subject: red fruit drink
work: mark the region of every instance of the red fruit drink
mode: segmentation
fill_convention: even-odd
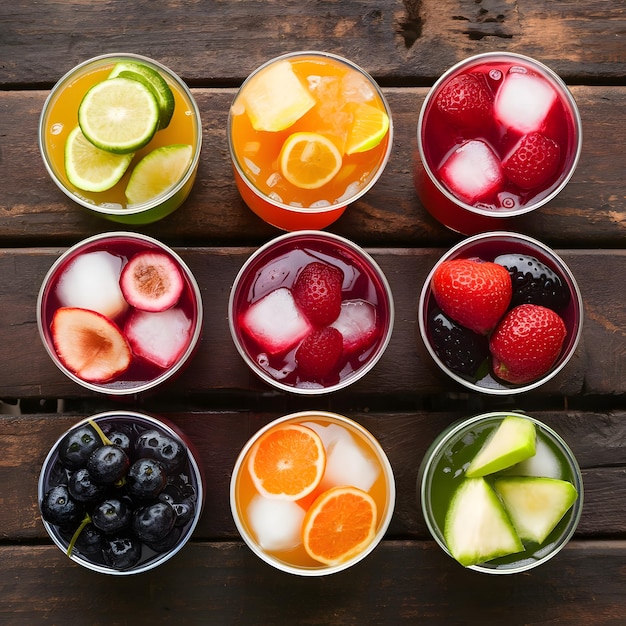
[[[248,259],[235,279],[229,302],[229,323],[234,342],[243,359],[260,378],[280,389],[302,394],[320,394],[340,389],[356,381],[372,368],[382,355],[391,337],[394,313],[391,290],[383,273],[373,259],[356,245],[341,237],[320,231],[301,231],[278,237],[262,247]],[[332,277],[336,272],[339,277],[336,282]]]
[[[582,126],[576,103],[563,81],[550,69],[528,57],[507,53],[487,53],[466,59],[449,70],[437,81],[427,96],[420,113],[417,134],[419,160],[416,164],[414,180],[417,193],[425,208],[438,220],[453,230],[467,234],[506,227],[506,219],[524,214],[545,204],[558,194],[573,174],[582,147]]]

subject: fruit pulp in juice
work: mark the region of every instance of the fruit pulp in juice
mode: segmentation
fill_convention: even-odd
[[[58,286],[64,272],[79,255],[100,251],[107,252],[120,259],[122,268],[134,254],[145,251],[151,251],[168,254],[165,250],[149,242],[120,237],[109,239],[105,241],[97,241],[78,250],[67,258],[58,268],[47,287],[43,300],[42,319],[47,342],[52,348],[53,344],[50,327],[54,314],[62,305],[57,294]],[[106,388],[132,388],[153,380],[162,375],[165,370],[157,365],[133,354],[130,366],[121,374],[112,380],[97,385]],[[179,267],[183,280],[184,286],[176,307],[180,308],[190,322],[190,328],[187,346],[191,340],[198,318],[197,305],[194,291],[188,276]],[[129,306],[127,310],[113,320],[119,328],[123,329],[126,321],[134,311],[133,307]],[[175,264],[179,266],[177,260],[171,257]]]
[[[462,67],[439,87],[428,103],[420,130],[424,156],[429,169],[442,185],[461,201],[481,209],[491,211],[497,216],[498,211],[515,211],[539,202],[554,190],[573,167],[578,139],[574,116],[570,104],[557,86],[538,70],[520,60],[493,61]],[[438,101],[443,89],[456,79],[467,76],[474,77],[486,91],[488,113],[469,113],[461,119],[452,117],[439,107]],[[474,170],[467,172],[463,167],[447,169],[452,157],[461,146],[467,146],[469,142],[480,142],[481,148],[486,145],[495,157],[485,171],[485,176],[491,180],[480,190],[465,194],[457,192],[468,184],[466,178],[474,179],[478,176]],[[531,171],[521,184],[514,162],[508,165],[514,173],[507,172],[507,157],[511,156],[524,138],[539,133],[558,146],[552,173],[536,186],[532,184],[533,171],[544,167],[545,150],[533,147],[523,150],[519,157]],[[545,99],[545,106],[536,118],[515,122],[516,108],[509,112],[510,101],[518,98],[512,89],[513,96],[505,98],[502,91],[508,81],[519,82],[518,76],[529,77],[533,82],[528,88],[538,87],[541,94],[537,99]],[[445,176],[459,177],[454,189],[445,181]],[[482,151],[473,158],[474,164],[482,158]],[[428,209],[437,212],[436,205]]]
[[[331,425],[341,428],[350,437],[351,445],[355,447],[356,452],[350,452],[350,459],[358,458],[358,463],[363,463],[364,471],[376,477],[370,487],[364,490],[375,500],[377,512],[376,528],[378,529],[385,514],[388,501],[387,479],[377,451],[361,432],[342,421],[330,417],[312,415],[281,423],[277,427],[287,424],[298,424],[314,428],[322,429]],[[261,497],[253,482],[248,469],[249,452],[242,462],[236,484],[236,504],[240,519],[252,538],[257,541],[248,512],[253,498]],[[328,567],[309,556],[301,542],[297,545],[288,549],[275,551],[265,550],[270,555],[293,566],[307,568]],[[326,490],[336,486],[355,486],[341,480],[341,469],[336,474],[338,482],[330,481],[324,476],[321,485],[313,493],[297,503],[292,503],[294,507],[300,507],[305,511],[313,504],[314,500]],[[326,451],[328,464],[328,455],[332,453],[329,445]],[[346,472],[351,475],[351,468]]]
[[[238,322],[235,326],[239,341],[253,362],[269,376],[283,384],[294,387],[329,387],[338,384],[362,368],[377,352],[384,341],[390,318],[390,306],[380,277],[350,249],[339,243],[330,244],[321,240],[284,244],[273,251],[271,257],[261,256],[257,264],[250,268],[238,289],[234,307],[234,314]],[[251,306],[279,288],[292,288],[300,271],[310,263],[319,261],[339,268],[343,272],[342,301],[363,302],[373,307],[376,328],[359,350],[345,351],[333,369],[320,379],[312,380],[299,371],[296,359],[296,353],[301,341],[285,351],[273,354],[261,343],[245,331],[241,320]]]
[[[449,442],[434,463],[431,471],[432,479],[429,490],[429,500],[433,518],[442,537],[446,516],[452,497],[464,478],[466,468],[475,457],[489,436],[500,424],[504,417],[491,417],[462,430]],[[505,475],[533,475],[564,480],[576,485],[572,467],[558,443],[537,423],[537,451],[535,456],[540,459],[530,472],[516,473],[515,467],[484,477],[491,485],[495,478]],[[541,558],[559,541],[574,513],[573,507],[564,516],[542,544],[525,540],[523,552],[510,555],[491,560],[487,564],[494,567],[510,565]]]
[[[351,103],[362,102],[386,112],[383,100],[369,80],[354,68],[332,58],[306,57],[292,58],[289,62],[301,82],[315,99],[315,105],[291,126],[284,130],[275,132],[255,130],[240,100],[245,93],[245,84],[231,107],[230,118],[231,143],[236,161],[242,169],[249,183],[263,195],[278,203],[297,208],[319,208],[345,205],[364,186],[371,180],[384,162],[390,136],[389,131],[379,144],[370,150],[349,155],[343,152],[353,117],[348,111]],[[318,189],[305,189],[297,187],[290,183],[280,174],[278,163],[280,152],[287,138],[295,132],[312,132],[326,136],[335,144],[343,156],[341,169],[333,179]],[[263,201],[258,201],[253,208],[263,217]],[[306,227],[306,214],[303,214],[301,227]]]
[[[77,76],[60,90],[52,102],[47,112],[44,133],[46,150],[52,166],[57,176],[67,188],[72,190],[75,195],[92,204],[112,208],[126,208],[127,204],[125,190],[135,165],[146,155],[155,149],[172,144],[189,144],[195,148],[196,138],[194,116],[190,105],[177,84],[170,81],[165,74],[161,74],[168,84],[174,96],[175,106],[171,121],[166,128],[158,130],[148,144],[135,153],[132,161],[124,175],[111,189],[101,192],[91,192],[75,188],[68,179],[65,172],[64,157],[65,146],[68,135],[78,124],[78,110],[83,97],[91,87],[107,78],[116,63],[112,60],[110,64],[94,66],[93,69],[86,68],[84,73]]]

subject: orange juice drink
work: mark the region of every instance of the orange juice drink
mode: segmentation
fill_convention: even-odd
[[[368,431],[355,422],[340,415],[319,411],[304,411],[279,418],[258,431],[244,447],[237,460],[231,480],[231,508],[236,525],[246,543],[264,561],[285,572],[306,576],[326,575],[346,569],[367,556],[382,539],[392,517],[395,501],[395,482],[390,464],[381,446]]]
[[[267,222],[284,230],[318,229],[326,227],[340,217],[346,207],[367,192],[380,177],[390,155],[393,134],[390,109],[380,88],[366,72],[348,60],[323,52],[299,52],[284,55],[268,62],[251,74],[241,87],[231,106],[228,125],[228,137],[236,184],[243,199],[250,209]]]
[[[91,59],[77,66],[60,79],[48,96],[40,118],[39,138],[40,150],[46,167],[55,184],[70,198],[82,206],[110,220],[132,224],[140,224],[153,222],[166,216],[180,206],[189,193],[195,178],[202,141],[202,133],[199,110],[188,88],[180,78],[165,66],[144,57],[133,54],[110,54]],[[166,127],[159,127],[147,145],[134,152],[130,164],[119,181],[110,188],[103,191],[84,190],[71,182],[67,172],[67,142],[71,132],[79,123],[79,108],[88,91],[97,84],[108,79],[117,64],[138,64],[158,73],[170,89],[173,97],[173,112]],[[179,175],[162,193],[145,201],[131,202],[126,195],[128,184],[137,164],[147,155],[158,149],[164,149],[169,146],[187,146],[189,153],[188,159]]]

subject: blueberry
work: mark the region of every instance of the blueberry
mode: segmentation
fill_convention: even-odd
[[[166,552],[175,547],[181,536],[183,530],[179,527],[175,526],[163,539],[151,542],[146,542],[146,545],[153,550],[158,553]]]
[[[176,513],[172,506],[164,502],[158,502],[147,506],[142,507],[135,511],[132,523],[132,527],[135,534],[139,539],[147,543],[157,542],[165,538],[174,527],[176,520]]]
[[[141,544],[136,538],[129,536],[117,536],[105,539],[102,551],[103,558],[106,564],[111,567],[120,570],[127,569],[137,564],[141,556],[142,548]]]
[[[97,501],[103,497],[107,489],[107,485],[98,484],[94,483],[87,468],[80,468],[71,474],[68,481],[68,489],[71,496],[75,501],[86,503],[92,503]]]
[[[428,331],[435,353],[448,368],[459,374],[472,377],[476,377],[481,366],[487,359],[489,355],[488,340],[485,336],[480,335],[458,324],[445,315],[441,310],[435,308],[430,312],[428,320]]]
[[[87,523],[78,535],[75,542],[74,547],[78,552],[84,555],[95,555],[101,553],[103,542],[103,534],[91,523]],[[74,532],[66,531],[68,532],[61,531],[61,534],[69,543],[73,537]]]
[[[70,495],[67,485],[57,485],[49,490],[44,496],[41,506],[41,512],[43,517],[47,522],[64,527],[79,523],[82,519],[84,514],[83,507],[73,499]]]
[[[102,446],[102,442],[94,428],[90,424],[85,424],[66,434],[59,444],[59,458],[62,464],[67,468],[73,470],[85,467],[88,459],[94,450]]]
[[[167,473],[172,473],[182,465],[186,459],[186,448],[180,441],[170,436],[155,429],[144,431],[138,438],[135,445],[135,449],[138,456],[152,458],[162,463]]]
[[[130,454],[132,443],[131,437],[129,433],[121,427],[107,433],[107,437],[111,442],[112,444],[116,445],[124,450],[128,454]]]
[[[130,463],[128,456],[119,446],[113,445],[104,445],[94,451],[90,456],[87,462],[87,468],[93,481],[100,484],[111,484],[121,479],[126,473],[129,467]]]
[[[560,278],[553,270],[537,259],[529,255],[511,253],[498,256],[494,262],[505,267],[508,271],[512,279],[513,293],[510,308],[523,304],[528,303],[541,305],[556,311],[562,310],[569,303],[570,293]]]
[[[109,498],[97,504],[92,511],[92,522],[96,528],[107,534],[112,534],[129,527],[132,516],[132,511],[123,499]]]
[[[195,507],[194,503],[190,500],[187,499],[180,502],[177,502],[172,505],[176,513],[176,520],[175,524],[177,527],[181,527],[187,524],[193,518],[195,511]]]
[[[163,489],[167,482],[167,476],[160,462],[150,458],[141,458],[134,462],[129,469],[126,479],[126,484],[129,494],[133,497],[145,500],[155,498]]]

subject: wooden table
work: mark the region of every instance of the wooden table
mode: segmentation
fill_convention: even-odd
[[[626,605],[626,309],[624,296],[626,222],[624,148],[626,144],[625,9],[623,2],[483,0],[222,1],[164,3],[112,0],[91,3],[14,0],[0,5],[0,343],[2,350],[0,437],[0,618],[1,624],[206,624],[458,624],[623,624]],[[558,199],[512,226],[556,248],[577,276],[585,304],[584,336],[575,356],[559,377],[534,393],[494,399],[466,392],[436,375],[415,340],[417,299],[426,274],[443,251],[461,237],[432,220],[415,197],[411,177],[418,112],[429,87],[444,70],[467,55],[502,49],[534,56],[554,69],[568,83],[580,107],[585,143],[576,173]],[[304,399],[273,391],[250,375],[227,333],[226,304],[232,280],[244,260],[259,245],[280,233],[253,215],[237,196],[228,159],[225,131],[228,106],[243,78],[268,58],[297,49],[320,49],[346,56],[367,69],[383,86],[395,119],[395,144],[389,164],[378,184],[329,229],[366,247],[380,263],[392,286],[396,303],[396,324],[391,344],[378,366],[358,384],[328,397]],[[171,217],[138,229],[174,247],[187,261],[201,286],[207,316],[199,352],[182,377],[153,395],[119,403],[88,393],[64,377],[47,357],[37,333],[34,307],[41,280],[54,259],[68,246],[92,234],[118,227],[86,213],[57,190],[45,171],[37,146],[37,121],[46,95],[59,77],[76,64],[101,52],[142,53],[171,67],[190,85],[202,113],[204,144],[197,180],[189,200]],[[140,576],[119,578],[92,573],[72,563],[47,539],[37,507],[36,484],[43,457],[60,433],[82,417],[117,407],[153,412],[174,420],[196,443],[209,480],[206,509],[190,545],[164,566]],[[394,468],[398,492],[396,511],[385,539],[370,557],[345,573],[317,579],[303,579],[277,572],[254,556],[238,536],[228,506],[228,483],[236,456],[249,435],[276,416],[304,408],[332,410],[359,420],[379,438]],[[434,545],[415,500],[415,476],[424,451],[437,433],[453,420],[493,408],[524,409],[555,428],[571,445],[583,470],[586,501],[577,534],[560,555],[539,569],[515,576],[487,576],[463,569]]]

